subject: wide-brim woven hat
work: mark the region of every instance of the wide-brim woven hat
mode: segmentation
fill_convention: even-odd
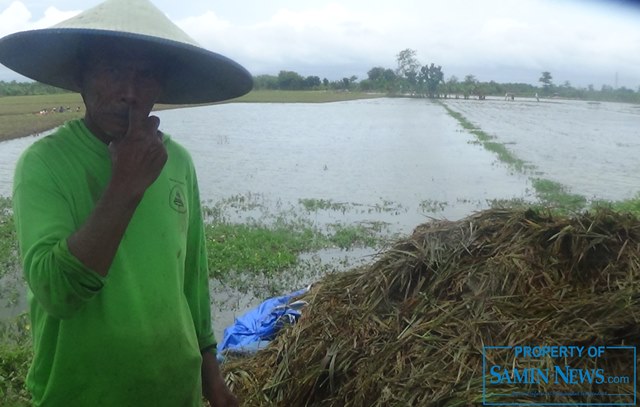
[[[108,0],[90,9],[50,28],[13,33],[0,39],[0,63],[25,76],[40,82],[76,92],[80,91],[77,76],[79,61],[79,46],[89,40],[117,39],[121,43],[129,43],[139,49],[141,45],[144,50],[170,63],[171,67],[166,76],[163,91],[158,103],[179,104],[211,103],[238,97],[250,91],[253,85],[252,77],[246,69],[231,59],[205,49],[166,17],[162,12],[147,0]]]

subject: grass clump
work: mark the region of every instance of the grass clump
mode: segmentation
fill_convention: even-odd
[[[520,159],[508,150],[504,144],[495,142],[485,141],[483,145],[485,149],[494,153],[497,155],[499,160],[509,165],[516,170],[522,173],[527,166],[526,162]]]
[[[30,342],[26,342],[18,344],[3,342],[0,342],[0,399],[4,400],[1,405],[14,407],[23,406],[30,406],[30,396],[26,388],[25,382],[27,373],[32,359],[32,351]]]
[[[4,322],[0,322],[0,398],[2,406],[10,406],[15,407],[30,406],[30,395],[27,390],[25,382],[27,374],[32,358],[32,351],[30,331],[30,325],[28,315],[24,313],[10,321]]]
[[[12,214],[12,206],[10,198],[0,197],[0,277],[2,277],[10,272],[18,269],[19,265],[17,239],[16,235],[15,226]]]
[[[313,213],[323,211],[327,211],[340,212],[344,214],[348,212],[369,213],[399,213],[407,210],[401,205],[392,201],[382,199],[378,202],[372,205],[367,205],[356,203],[338,202],[328,199],[299,199],[298,203],[309,213]]]
[[[566,187],[557,182],[546,179],[538,179],[532,179],[532,184],[538,196],[544,204],[557,207],[562,210],[575,212],[585,208],[587,201],[585,197],[578,194],[571,194]]]
[[[355,246],[366,247],[375,247],[380,245],[383,240],[380,237],[375,226],[360,224],[351,225],[333,224],[328,226],[332,230],[328,235],[326,240],[332,244],[342,249],[347,250]]]
[[[613,209],[619,212],[626,212],[634,214],[640,218],[640,193],[637,193],[635,198],[630,199],[617,202],[613,203]]]
[[[479,129],[468,120],[462,114],[451,109],[446,105],[441,103],[441,104],[446,110],[449,115],[457,120],[464,129],[472,131],[474,130],[478,130]]]
[[[27,315],[24,314],[6,321],[0,321],[0,395],[1,405],[15,407],[30,406],[30,397],[25,385],[26,375],[32,359],[30,328]],[[20,295],[17,287],[23,287],[18,283],[20,266],[17,240],[11,202],[10,198],[0,197],[0,277],[3,283],[0,287],[0,297],[4,306],[12,306]]]
[[[640,192],[638,192],[635,197],[629,199],[618,201],[610,202],[612,201],[598,201],[592,202],[591,206],[594,208],[605,209],[611,210],[622,213],[627,213],[635,216],[640,218]]]
[[[327,199],[300,199],[299,202],[307,212],[316,212],[322,210],[340,211],[344,213],[350,209],[352,205],[348,203],[337,202]]]
[[[221,224],[207,225],[206,232],[210,271],[215,278],[222,278],[231,271],[240,271],[255,274],[261,274],[266,277],[274,276],[280,271],[296,264],[298,256],[301,252],[310,251],[321,247],[320,238],[316,232],[310,228],[299,229],[283,226],[278,226],[271,228],[261,225],[229,224]]]
[[[257,298],[274,295],[305,285],[332,270],[323,263],[321,253],[330,249],[379,248],[389,239],[388,223],[380,222],[368,222],[364,221],[347,224],[341,222],[323,223],[313,219],[320,210],[326,212],[327,218],[333,219],[331,212],[342,214],[363,211],[362,205],[350,203],[338,203],[324,199],[300,199],[297,206],[286,207],[279,202],[274,206],[261,194],[247,194],[230,197],[203,208],[206,219],[205,234],[207,241],[209,268],[212,277],[218,280],[226,288],[245,294],[250,293]],[[389,201],[366,209],[370,211],[392,210],[393,206]],[[337,264],[336,269],[343,269],[342,264]]]
[[[424,212],[431,213],[435,213],[443,211],[448,205],[448,202],[429,199],[419,202],[419,208]]]
[[[475,136],[479,143],[487,150],[496,154],[499,160],[519,172],[523,172],[534,169],[534,167],[518,157],[506,148],[505,144],[492,141],[496,137],[491,136],[473,124],[460,113],[453,110],[443,103],[440,102],[450,116],[456,119],[462,127]]]

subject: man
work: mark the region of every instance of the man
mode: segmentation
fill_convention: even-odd
[[[35,143],[23,154],[17,166],[14,184],[14,213],[27,283],[33,332],[34,359],[26,381],[36,406],[200,406],[203,394],[212,406],[237,406],[237,401],[223,381],[215,356],[215,339],[212,333],[205,244],[196,175],[189,154],[169,136],[159,131],[159,118],[149,115],[155,103],[197,103],[218,101],[242,95],[252,88],[251,76],[241,66],[222,56],[202,49],[146,0],[110,0],[50,29],[22,32],[0,39],[0,63],[39,81],[81,92],[87,110],[84,119],[68,122],[53,134]]]

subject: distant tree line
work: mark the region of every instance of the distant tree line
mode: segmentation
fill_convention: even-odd
[[[357,81],[358,77],[354,76],[336,81],[330,81],[326,78],[321,80],[319,76],[310,76],[304,77],[297,73],[292,71],[286,71],[282,70],[277,76],[273,75],[261,75],[254,77],[254,88],[260,90],[330,90],[335,90],[356,89],[358,86]]]
[[[37,82],[16,82],[15,80],[10,82],[0,81],[0,96],[16,96],[39,95],[66,93],[69,91],[52,86]]]
[[[397,68],[374,67],[369,70],[366,78],[359,81],[356,75],[332,81],[318,76],[303,76],[296,72],[283,70],[276,75],[259,75],[254,77],[254,88],[258,90],[335,90],[385,93],[390,96],[407,96],[435,98],[474,98],[483,99],[488,95],[495,96],[532,97],[537,94],[541,97],[554,97],[575,99],[640,103],[640,87],[636,90],[621,87],[616,89],[608,85],[604,85],[599,89],[595,89],[593,85],[583,88],[573,87],[569,81],[556,85],[550,72],[543,72],[538,80],[540,86],[523,83],[498,83],[494,81],[481,82],[472,74],[467,75],[461,80],[454,75],[446,79],[441,66],[433,63],[424,66],[417,60],[417,51],[405,48],[396,55]],[[37,95],[67,92],[64,90],[36,82],[8,82],[0,81],[0,96]]]
[[[461,81],[456,75],[446,79],[442,67],[433,63],[422,66],[417,58],[417,51],[410,49],[405,49],[396,56],[397,68],[373,67],[368,71],[367,78],[359,81],[356,76],[346,77],[341,80],[331,81],[315,76],[304,77],[296,72],[282,71],[277,75],[262,75],[255,77],[255,89],[286,90],[335,90],[373,92],[378,92],[393,96],[409,95],[418,97],[439,98],[459,97],[464,98],[474,97],[482,99],[488,96],[499,96],[512,95],[516,97],[533,97],[537,94],[541,97],[557,97],[562,98],[640,103],[640,87],[636,90],[621,87],[617,89],[605,84],[598,91],[592,84],[585,88],[575,88],[567,80],[561,85],[556,85],[550,72],[543,72],[538,80],[540,86],[524,83],[498,83],[494,81],[481,82],[472,74],[466,75]]]

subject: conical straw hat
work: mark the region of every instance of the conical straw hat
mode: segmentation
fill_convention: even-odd
[[[157,102],[175,104],[208,103],[234,98],[249,92],[252,87],[252,78],[248,71],[231,59],[205,49],[167,18],[163,13],[147,0],[108,0],[74,17],[47,29],[25,31],[12,34],[0,39],[0,63],[21,74],[37,81],[73,91],[80,91],[77,81],[77,75],[80,64],[78,56],[80,44],[86,41],[112,39],[138,46],[170,63],[162,97]]]

